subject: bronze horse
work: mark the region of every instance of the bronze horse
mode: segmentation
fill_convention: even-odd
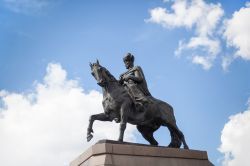
[[[153,134],[160,126],[165,126],[169,129],[171,137],[171,141],[168,147],[176,148],[180,148],[183,143],[185,149],[188,149],[183,133],[178,129],[174,115],[173,108],[167,103],[163,101],[150,97],[152,102],[146,105],[143,110],[138,110],[135,105],[131,97],[127,91],[115,78],[107,69],[101,66],[98,61],[92,64],[90,62],[91,73],[96,80],[98,85],[102,87],[103,93],[103,99],[102,104],[104,109],[104,113],[96,114],[90,116],[88,129],[87,130],[87,141],[91,140],[93,136],[93,131],[92,127],[95,120],[106,121],[115,121],[120,123],[120,132],[119,136],[118,141],[123,141],[124,133],[127,123],[131,124],[136,125],[138,130],[147,141],[152,145],[158,145],[158,142],[154,139]]]

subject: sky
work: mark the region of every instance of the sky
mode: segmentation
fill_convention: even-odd
[[[94,139],[90,142],[86,143],[86,131],[90,115],[103,112],[101,103],[102,99],[102,91],[90,73],[89,62],[95,62],[97,58],[117,79],[121,73],[126,71],[122,59],[126,53],[131,52],[135,57],[135,65],[141,66],[145,75],[151,94],[155,97],[169,103],[174,108],[177,124],[184,134],[188,145],[192,149],[207,151],[210,161],[217,166],[244,166],[248,164],[247,155],[250,148],[250,77],[250,2],[246,0],[229,1],[225,0],[143,0],[137,1],[91,0],[0,0],[0,163],[5,166],[24,165],[22,166],[66,165],[100,139],[118,139],[119,124],[114,123],[94,122]],[[126,128],[125,141],[148,144],[138,132],[134,126],[130,125]],[[166,146],[170,141],[169,131],[165,127],[161,127],[154,135],[161,146]]]

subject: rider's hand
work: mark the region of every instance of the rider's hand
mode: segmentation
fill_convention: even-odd
[[[122,78],[126,81],[127,81],[132,78],[129,76],[131,75],[127,75]]]

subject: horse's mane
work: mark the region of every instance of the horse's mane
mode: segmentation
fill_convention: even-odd
[[[102,65],[102,67],[106,73],[107,75],[111,80],[112,81],[117,81],[115,77],[104,67]]]

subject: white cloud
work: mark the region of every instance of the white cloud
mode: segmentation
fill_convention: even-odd
[[[158,24],[168,29],[185,27],[189,31],[194,32],[194,35],[190,37],[187,41],[183,39],[179,41],[179,45],[175,52],[175,55],[180,56],[185,51],[191,50],[195,53],[188,54],[189,59],[195,64],[199,64],[206,70],[211,68],[219,54],[222,60],[221,65],[224,71],[226,71],[232,62],[239,57],[245,60],[250,60],[250,24],[249,20],[250,16],[250,2],[246,2],[245,7],[243,7],[237,11],[235,11],[230,19],[223,19],[224,24],[221,26],[221,21],[224,14],[224,11],[220,3],[215,4],[206,2],[203,0],[178,0],[174,1],[170,0],[162,1],[171,3],[171,8],[169,9],[161,7],[157,7],[150,10],[150,18],[144,21]],[[221,52],[221,41],[226,42],[227,46],[236,50],[231,56],[228,56],[232,50],[222,50],[226,52],[227,56],[220,55]],[[202,55],[197,58],[196,54]]]
[[[226,166],[248,166],[249,164],[249,157],[250,141],[249,143],[250,137],[250,102],[247,110],[242,113],[239,113],[230,117],[228,122],[225,125],[222,131],[221,136],[221,144],[219,150],[219,151],[223,153],[224,155],[223,165]]]
[[[228,68],[233,61],[235,59],[231,56],[227,55],[228,56],[223,56],[222,59],[222,64],[221,64],[224,71],[228,71]]]
[[[192,61],[194,64],[198,64],[202,66],[204,70],[209,70],[212,66],[212,60],[214,59],[210,59],[207,57],[196,55],[194,57],[193,55]]]
[[[207,37],[203,37],[199,36],[200,37],[192,37],[189,42],[189,43],[186,44],[186,47],[190,49],[195,49],[199,47],[204,48],[206,52],[207,52],[212,56],[216,56],[220,51],[220,42],[218,40],[214,39],[214,40]]]
[[[49,64],[47,68],[47,73],[44,79],[43,83],[38,83],[32,93],[14,93],[3,90],[0,91],[0,158],[1,165],[8,166],[20,165],[25,166],[43,166],[48,165],[59,166],[66,165],[86,149],[100,139],[117,139],[119,131],[119,124],[108,122],[96,122],[94,125],[94,139],[89,143],[86,142],[86,131],[89,120],[89,115],[104,112],[101,104],[102,94],[94,90],[86,92],[81,88],[76,80],[71,80],[67,79],[67,72],[58,64]],[[135,128],[130,125],[126,128],[125,140],[130,141],[135,139],[133,133]]]
[[[245,60],[250,60],[250,29],[250,20],[249,22],[250,14],[250,7],[249,3],[250,2],[246,3],[246,7],[242,7],[239,11],[234,12],[232,18],[225,21],[225,26],[224,36],[228,45],[233,47],[237,50],[235,54],[236,57],[240,57]]]
[[[3,0],[4,3],[7,8],[12,11],[18,13],[36,13],[40,11],[52,3],[52,2],[56,0],[54,0],[48,1],[50,0]]]
[[[206,3],[202,0],[194,0],[190,1],[186,0],[176,0],[171,7],[171,8],[173,12],[171,12],[164,8],[158,7],[150,10],[150,12],[151,18],[147,20],[148,22],[157,23],[167,28],[181,27],[192,28],[194,25],[196,28],[196,33],[201,36],[205,36],[209,34],[212,34],[214,29],[215,29],[218,22],[223,14],[223,11],[220,4],[211,4],[213,3],[208,4]]]
[[[224,13],[223,9],[222,9],[220,4],[207,3],[202,0],[177,0],[172,3],[171,9],[172,11],[167,10],[166,8],[158,7],[150,10],[151,17],[145,21],[148,22],[159,24],[166,28],[184,27],[189,30],[194,28],[194,36],[192,36],[186,44],[183,39],[179,44],[179,47],[175,53],[180,54],[185,50],[192,49],[193,51],[202,52],[203,58],[199,58],[205,63],[200,63],[204,69],[208,69],[211,64],[216,58],[216,57],[220,52],[220,43],[219,39],[215,36],[215,31],[217,28],[218,24],[222,17]],[[192,57],[192,62],[197,63],[197,57]]]

